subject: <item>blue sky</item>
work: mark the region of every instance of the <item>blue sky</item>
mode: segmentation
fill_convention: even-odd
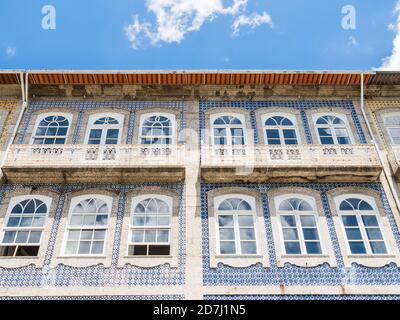
[[[0,0],[0,69],[294,69],[298,70],[319,69],[343,70],[348,69],[369,69],[381,66],[383,57],[391,57],[389,69],[400,69],[400,19],[395,9],[397,0],[328,0],[169,0],[45,0]],[[352,5],[356,10],[356,30],[344,30],[341,25],[343,15],[341,11],[344,5]],[[46,5],[53,5],[56,10],[56,30],[46,30],[42,28],[42,8]],[[234,31],[235,20],[237,24],[236,35]],[[130,24],[130,29],[128,38],[127,28]]]

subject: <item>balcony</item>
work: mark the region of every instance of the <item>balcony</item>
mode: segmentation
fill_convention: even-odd
[[[202,177],[205,181],[218,183],[227,182],[248,182],[252,183],[275,182],[364,182],[378,181],[382,168],[375,147],[370,145],[293,145],[289,146],[261,145],[254,146],[203,146],[201,163],[202,171]]]
[[[142,182],[174,182],[183,181],[185,174],[184,155],[185,147],[181,145],[97,145],[11,145],[2,169],[7,181],[13,183],[119,183]]]
[[[388,154],[389,163],[390,163],[393,173],[397,182],[400,182],[400,146],[398,145],[391,145]]]

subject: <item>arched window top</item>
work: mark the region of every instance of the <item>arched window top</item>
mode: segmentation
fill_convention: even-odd
[[[266,119],[264,124],[267,126],[294,126],[294,124],[291,120],[286,117],[282,116],[271,116],[273,117],[269,117]]]
[[[109,124],[114,125],[118,125],[119,123],[120,122],[116,119],[112,117],[102,117],[98,119],[93,123],[96,125],[107,125]]]
[[[255,198],[251,196],[243,194],[237,193],[239,194],[229,194],[218,196],[214,198],[214,207],[216,211],[253,211],[255,207]]]
[[[341,202],[339,206],[339,210],[344,211],[372,211],[374,210],[372,205],[366,201],[362,199],[355,197],[350,197],[348,198],[347,198],[342,201]]]
[[[242,122],[238,117],[230,115],[224,115],[215,119],[213,123],[215,125],[242,125]]]
[[[93,197],[95,198],[88,198],[81,201],[74,207],[73,212],[74,213],[86,214],[86,213],[90,214],[97,213],[108,213],[109,210],[106,202],[100,199]]]
[[[18,203],[12,208],[11,213],[12,214],[21,214],[46,215],[47,213],[47,208],[46,204],[42,201],[38,199],[34,198],[30,199],[23,200]]]
[[[172,126],[172,123],[170,118],[164,115],[153,115],[148,117],[144,120],[142,125],[148,127],[157,127],[161,128],[164,127],[168,127]]]
[[[383,116],[383,120],[385,125],[400,126],[400,113],[396,112],[394,113],[388,113],[384,115]]]
[[[325,115],[317,118],[316,123],[317,124],[337,125],[344,125],[346,124],[342,117],[341,117],[334,115]]]
[[[313,206],[307,200],[295,197],[291,197],[285,199],[280,202],[279,207],[279,211],[298,211],[302,212],[307,211],[314,211]]]
[[[170,213],[170,208],[169,204],[165,201],[161,199],[156,196],[152,197],[150,197],[142,200],[138,203],[134,209],[134,213],[137,214],[166,214]]]
[[[48,127],[67,127],[69,126],[69,122],[67,118],[63,116],[59,115],[49,115],[51,116],[47,116],[40,121],[39,126]]]

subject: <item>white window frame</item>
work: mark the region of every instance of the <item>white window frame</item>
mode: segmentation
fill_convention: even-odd
[[[49,210],[50,212],[52,202],[52,198],[50,197],[39,195],[24,195],[20,196],[16,196],[11,198],[8,206],[6,214],[1,231],[0,241],[2,241],[6,231],[41,231],[41,236],[39,242],[34,244],[28,244],[30,243],[23,244],[19,244],[11,243],[9,244],[1,242],[1,246],[39,246],[39,250],[42,245],[43,237],[43,232],[45,231],[49,215]],[[19,203],[25,200],[30,200],[35,199],[42,201],[46,205],[47,209],[43,226],[39,227],[7,227],[8,222],[11,214],[12,209]],[[22,256],[26,258],[29,258],[29,256]]]
[[[176,144],[176,119],[175,115],[171,113],[157,112],[154,112],[150,113],[146,113],[141,115],[139,120],[140,124],[138,134],[138,144],[141,145],[150,147],[151,146],[157,146],[157,144],[149,144],[147,145],[142,143],[141,139],[146,137],[147,136],[142,136],[142,130],[145,119],[146,121],[149,117],[156,116],[163,116],[168,118],[171,122],[172,131],[172,135],[170,136],[169,137],[171,139],[171,143],[168,145],[172,145]],[[164,137],[168,138],[168,136]]]
[[[400,130],[400,125],[386,124],[387,118],[389,118],[393,116],[397,116],[400,117],[400,112],[393,112],[385,114],[381,117],[383,118],[383,123],[386,131],[389,137],[390,141],[392,145],[400,145],[400,143],[395,143],[393,139],[391,132],[390,134],[390,129],[396,129]]]
[[[281,240],[281,249],[284,255],[303,256],[317,257],[326,255],[326,253],[321,235],[321,231],[319,225],[319,216],[317,212],[315,199],[312,197],[299,194],[286,194],[275,197],[274,201],[275,203],[275,210],[277,217],[277,221],[279,228],[279,233]],[[299,240],[301,252],[300,254],[287,253],[286,250],[282,224],[281,220],[281,216],[295,216],[297,233],[298,233]],[[303,231],[303,228],[300,220],[300,216],[314,216],[315,222],[315,228],[317,229],[321,253],[317,254],[311,254],[307,253]],[[313,211],[291,211],[283,212],[278,209],[281,203],[290,198],[297,198],[306,202],[313,208]],[[317,242],[316,240],[311,242]]]
[[[123,114],[115,113],[98,113],[96,114],[90,115],[86,132],[85,140],[85,144],[88,144],[89,140],[90,133],[92,129],[100,129],[102,130],[102,134],[100,140],[100,144],[98,145],[105,145],[106,138],[106,134],[108,129],[118,129],[119,131],[117,142],[117,144],[121,144],[122,132],[124,125],[124,116]],[[120,123],[117,125],[113,124],[109,124],[103,125],[94,124],[94,122],[103,117],[107,117],[114,118]],[[92,145],[95,146],[97,145]]]
[[[34,128],[31,135],[30,144],[34,144],[34,139],[42,136],[36,136],[36,133],[39,125],[41,121],[50,116],[60,116],[64,117],[68,120],[69,124],[67,131],[65,136],[58,136],[59,139],[61,137],[65,137],[65,144],[58,144],[60,145],[54,144],[50,144],[53,146],[59,146],[67,144],[68,140],[69,132],[70,132],[72,123],[73,115],[68,113],[58,112],[52,112],[48,113],[42,113],[37,116]],[[49,136],[49,138],[58,138],[53,136]]]
[[[279,134],[280,145],[284,146],[286,145],[285,140],[283,134],[283,130],[286,129],[290,130],[294,130],[296,135],[297,141],[297,145],[301,145],[301,138],[299,133],[297,120],[295,115],[286,113],[266,113],[268,114],[263,114],[261,117],[263,132],[264,140],[266,145],[270,145],[268,143],[268,138],[266,132],[267,129],[274,129],[278,130]],[[293,125],[294,126],[283,126],[279,125],[275,126],[266,126],[265,123],[267,119],[277,116],[280,116],[286,118],[291,121],[292,121]],[[288,144],[288,146],[297,146],[292,144]]]
[[[172,256],[172,251],[173,227],[172,229],[173,221],[172,223],[173,215],[173,199],[172,197],[160,194],[143,194],[145,195],[136,196],[132,198],[131,204],[131,208],[129,218],[129,228],[128,241],[126,251],[126,257],[165,257]],[[136,207],[141,201],[153,198],[158,199],[165,202],[169,207],[169,220],[170,222],[168,226],[156,226],[158,227],[151,226],[147,227],[145,226],[133,226],[132,223],[133,214]],[[137,243],[132,242],[132,232],[135,230],[158,230],[161,229],[169,229],[169,241],[165,243],[160,243],[156,242],[152,243],[149,242]],[[170,255],[129,255],[129,246],[133,245],[169,245],[170,249]]]
[[[254,197],[246,195],[238,194],[226,194],[228,195],[218,196],[214,198],[214,210],[215,226],[216,252],[217,256],[226,257],[254,256],[255,257],[260,255],[260,251],[259,234],[257,223],[257,217],[256,202]],[[232,215],[233,217],[234,224],[233,226],[235,238],[235,254],[221,254],[220,245],[220,239],[218,217],[220,215]],[[238,220],[238,215],[248,215],[253,217],[253,223],[255,235],[256,252],[255,254],[241,253],[239,227]],[[218,211],[219,206],[223,201],[232,198],[237,198],[245,201],[249,203],[252,208],[252,211]]]
[[[382,256],[386,256],[391,254],[391,249],[386,238],[384,230],[382,226],[381,217],[374,198],[360,194],[344,194],[334,198],[336,208],[338,215],[339,221],[346,245],[346,249],[348,253],[348,255],[352,256],[356,255],[363,256],[372,256],[377,257]],[[380,254],[372,253],[370,245],[362,219],[362,215],[367,216],[365,215],[375,216],[377,220],[378,224],[382,237],[383,238],[379,241],[384,243],[387,252]],[[349,243],[349,239],[347,238],[346,229],[343,222],[342,217],[347,215],[355,215],[357,220],[360,231],[362,238],[363,243],[366,250],[366,254],[358,253],[352,253]],[[373,211],[366,211],[362,212],[357,210],[351,211],[343,211],[339,210],[342,201],[349,198],[357,198],[363,200],[369,204],[373,209]]]
[[[345,114],[326,112],[328,113],[322,113],[314,114],[313,117],[313,121],[315,132],[319,142],[319,144],[326,146],[334,146],[339,145],[336,133],[335,129],[346,129],[350,140],[350,145],[355,144],[353,133],[350,126],[346,115]],[[322,125],[316,123],[319,118],[323,117],[326,116],[331,116],[336,117],[340,119],[344,122],[344,127],[338,127],[331,125],[326,124]],[[318,129],[321,128],[326,128],[330,129],[332,134],[332,138],[334,142],[334,144],[330,145],[326,144],[322,144],[320,135],[319,134]]]
[[[107,247],[107,243],[110,225],[110,223],[112,212],[113,197],[107,196],[100,194],[87,194],[85,195],[77,196],[72,198],[70,203],[63,240],[61,250],[61,256],[64,257],[86,258],[89,257],[104,257],[105,252]],[[98,199],[104,201],[107,205],[109,210],[108,214],[107,225],[82,227],[70,227],[70,219],[74,208],[82,201],[91,198]],[[105,229],[105,233],[103,249],[102,253],[98,254],[65,254],[69,232],[71,230],[82,230],[84,229]]]
[[[219,113],[213,114],[210,116],[211,140],[211,145],[215,146],[226,147],[230,146],[231,147],[238,148],[246,146],[247,144],[246,120],[244,115],[242,114],[225,112],[227,113]],[[234,117],[238,119],[242,122],[241,128],[243,132],[243,137],[244,143],[243,145],[239,144],[236,145],[232,144],[232,140],[231,129],[234,128],[239,128],[239,125],[214,125],[214,121],[223,116],[229,116]],[[223,145],[215,144],[214,128],[225,128],[226,130],[226,138],[227,144]]]

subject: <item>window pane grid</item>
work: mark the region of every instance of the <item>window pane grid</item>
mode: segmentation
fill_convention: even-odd
[[[223,116],[225,117],[221,117],[214,121],[213,126],[213,141],[215,145],[245,145],[244,127],[241,121],[236,118],[228,116]]]
[[[322,249],[321,247],[318,229],[316,223],[315,215],[295,214],[297,215],[281,214],[281,225],[283,236],[285,250],[286,254],[322,254]]]
[[[350,215],[342,215],[342,221],[349,246],[350,252],[353,254],[387,254],[387,251],[385,243],[376,215],[367,215],[358,213]]]
[[[264,125],[266,138],[268,144],[273,145],[298,145],[297,133],[293,124],[293,122],[283,117],[273,117],[266,120]]]
[[[256,233],[253,213],[245,214],[242,212],[238,212],[234,213],[217,213],[217,221],[219,244],[219,253],[223,255],[253,255],[257,254],[258,249],[257,246]],[[227,225],[223,225],[224,222]]]
[[[65,251],[67,255],[86,255],[102,254],[103,252],[106,235],[106,229],[70,229],[68,233],[67,241],[66,246],[66,251]]]

